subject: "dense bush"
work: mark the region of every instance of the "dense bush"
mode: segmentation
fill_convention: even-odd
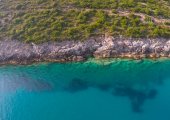
[[[13,38],[21,40],[28,42],[34,42],[38,43],[51,40],[51,41],[72,40],[84,40],[92,36],[108,34],[109,35],[118,36],[122,35],[126,37],[170,37],[170,22],[166,22],[163,24],[158,24],[154,22],[153,17],[155,17],[158,19],[164,18],[165,19],[170,19],[170,4],[169,0],[161,0],[163,1],[155,0],[35,0],[24,1],[18,0],[12,1],[6,0],[7,7],[12,14],[12,20],[10,20],[9,14],[5,14],[2,8],[5,8],[5,4],[0,8],[1,11],[0,16],[3,20],[6,20],[7,24],[3,25],[0,24],[0,37],[5,36],[10,36]],[[119,12],[122,11],[127,11],[132,14],[122,16]],[[140,16],[135,15],[135,13],[141,13],[145,15],[144,21]]]

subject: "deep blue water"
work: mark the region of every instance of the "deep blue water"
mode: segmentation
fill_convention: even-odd
[[[134,60],[124,60],[114,59],[112,60],[90,60],[86,62],[72,63],[45,63],[23,66],[13,66],[9,65],[0,67],[0,120],[170,120],[170,60],[162,59],[154,61],[152,60],[144,60],[140,61]]]

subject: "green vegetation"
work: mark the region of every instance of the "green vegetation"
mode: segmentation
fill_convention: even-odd
[[[161,37],[170,38],[170,4],[169,0],[26,0],[17,0],[13,1],[9,0],[2,0],[0,6],[0,38],[9,37],[27,42],[33,42],[38,43],[48,41],[76,40],[85,40],[92,36],[110,35],[114,36],[135,37],[133,38],[139,37],[148,38]]]

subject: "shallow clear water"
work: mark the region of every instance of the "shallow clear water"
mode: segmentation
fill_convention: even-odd
[[[153,120],[170,120],[170,60],[161,59],[156,61],[150,60],[144,60],[140,61],[132,60],[120,60],[108,60],[102,61],[90,60],[86,62],[74,63],[46,63],[24,66],[0,66],[0,120]]]

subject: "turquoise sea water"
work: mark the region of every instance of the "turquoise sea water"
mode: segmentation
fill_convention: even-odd
[[[0,66],[0,120],[170,120],[170,60],[162,59],[154,61],[152,60],[144,60],[140,61],[132,60],[121,60],[117,59],[111,60],[104,60],[98,61],[93,59],[86,62],[72,63],[45,63],[23,66]]]

